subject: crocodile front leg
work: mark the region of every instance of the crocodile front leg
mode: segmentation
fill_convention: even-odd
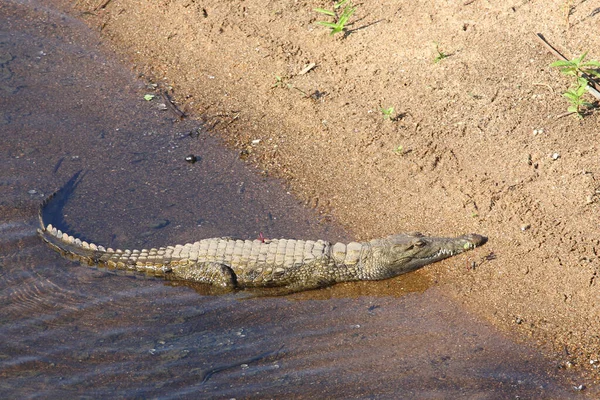
[[[191,263],[185,263],[174,266],[165,275],[166,279],[193,281],[210,284],[226,288],[230,288],[233,289],[237,287],[237,279],[236,275],[232,269],[226,265],[215,262],[195,262]]]

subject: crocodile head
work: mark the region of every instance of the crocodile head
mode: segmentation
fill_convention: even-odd
[[[369,279],[383,279],[395,276],[418,269],[428,264],[436,262],[472,249],[485,243],[488,238],[475,234],[468,234],[453,238],[428,237],[419,233],[399,234],[390,236],[384,239],[375,240],[371,242],[371,255],[374,262],[364,266]]]

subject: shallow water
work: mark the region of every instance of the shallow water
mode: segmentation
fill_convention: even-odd
[[[159,101],[144,102],[144,94],[153,92],[99,45],[99,37],[76,20],[51,7],[49,2],[1,1],[0,6],[0,214],[0,398],[112,397],[191,398],[446,398],[571,397],[576,377],[557,374],[556,365],[531,348],[516,344],[453,303],[420,272],[384,282],[357,283],[283,297],[254,297],[245,292],[210,296],[204,288],[141,277],[116,275],[68,262],[42,244],[36,235],[38,206],[43,198],[66,182],[76,171],[83,170],[84,178],[60,213],[61,227],[97,243],[118,247],[143,247],[182,243],[212,236],[318,238],[347,241],[349,235],[322,216],[306,210],[277,182],[266,180],[248,168],[192,120],[177,121],[174,115],[158,109]],[[186,154],[197,154],[201,159],[193,165],[184,161]]]

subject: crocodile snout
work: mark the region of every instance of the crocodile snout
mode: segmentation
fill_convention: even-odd
[[[475,234],[466,234],[468,235],[463,235],[461,238],[469,242],[473,247],[477,247],[482,245],[486,243],[488,239],[487,237],[481,235]]]

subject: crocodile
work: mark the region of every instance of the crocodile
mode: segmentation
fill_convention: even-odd
[[[210,238],[182,245],[136,250],[114,249],[86,242],[44,222],[44,210],[60,190],[43,201],[39,211],[40,227],[37,232],[47,244],[67,258],[111,270],[133,271],[167,279],[205,283],[232,290],[239,289],[281,287],[294,291],[314,289],[348,281],[382,280],[413,271],[427,265],[472,249],[485,243],[487,238],[477,234],[469,234],[451,238],[426,236],[419,233],[397,234],[364,242],[338,243],[333,244],[323,240],[267,239],[245,240],[226,238]]]

